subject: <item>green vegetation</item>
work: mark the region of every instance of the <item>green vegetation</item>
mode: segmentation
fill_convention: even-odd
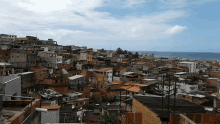
[[[120,120],[119,120],[117,115],[113,114],[109,114],[109,116],[106,112],[103,117],[104,121],[105,124],[120,124]]]

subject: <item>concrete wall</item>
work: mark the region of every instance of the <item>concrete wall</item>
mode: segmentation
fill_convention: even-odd
[[[23,88],[27,88],[34,85],[35,82],[34,77],[34,73],[31,73],[27,74],[21,75],[21,86],[22,90]]]
[[[87,53],[80,53],[79,61],[80,60],[87,60]]]
[[[78,83],[83,84],[85,83],[85,77],[86,76],[82,77],[72,80],[69,80],[69,84],[73,85],[77,85]]]
[[[5,93],[6,95],[10,95],[21,96],[21,79],[20,75],[19,77],[17,76],[12,78],[11,76],[11,78],[8,76],[4,76],[4,78],[6,77],[9,79],[4,81],[4,82],[8,81],[7,82],[5,86]],[[11,98],[11,97],[6,97],[3,99],[7,100],[11,100]],[[12,98],[13,99],[18,99],[16,98]]]
[[[50,123],[59,123],[59,110],[48,110],[48,112],[41,112],[41,124]]]
[[[11,51],[10,58],[11,63],[16,62],[26,62],[27,60],[27,55],[26,51],[23,51],[18,50],[14,51]]]

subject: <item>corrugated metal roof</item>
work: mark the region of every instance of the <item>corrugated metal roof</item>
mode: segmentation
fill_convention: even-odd
[[[69,77],[68,76],[69,80],[73,80],[78,78],[85,77],[85,75],[75,75],[71,77]]]

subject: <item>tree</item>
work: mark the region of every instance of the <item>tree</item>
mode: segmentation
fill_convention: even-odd
[[[136,57],[134,58],[138,58],[139,57],[139,53],[137,51],[134,56]]]
[[[129,52],[126,50],[124,50],[124,54],[127,54]]]
[[[114,114],[110,114],[108,115],[105,111],[105,113],[103,117],[104,121],[105,124],[120,124],[120,120],[117,118],[119,117]]]
[[[123,51],[120,47],[116,49],[117,54],[122,54],[123,52]]]
[[[104,48],[103,48],[99,51],[104,52],[105,52]]]

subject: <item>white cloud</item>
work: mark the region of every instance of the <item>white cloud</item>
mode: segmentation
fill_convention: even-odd
[[[177,25],[173,27],[166,30],[165,33],[165,34],[169,34],[173,35],[178,34],[187,29],[187,27],[183,26],[182,26]]]
[[[160,2],[173,8],[180,8],[192,6],[197,6],[208,3],[216,1],[219,1],[217,0],[160,0]]]
[[[101,0],[61,0],[63,1],[57,0],[30,0],[29,2],[23,1],[17,3],[19,6],[24,8],[28,10],[30,10],[36,12],[40,12],[45,13],[53,11],[63,11],[68,10],[80,12],[84,12],[90,10],[92,10],[97,7],[101,7],[103,5],[103,1]]]
[[[187,0],[160,0],[161,2],[167,5],[170,5],[177,8],[184,7],[186,6],[187,2]]]
[[[0,11],[3,11],[0,15],[1,20],[0,21],[1,26],[0,33],[5,33],[16,34],[19,36],[33,35],[37,35],[40,39],[45,39],[52,38],[58,41],[59,44],[67,45],[68,44],[83,45],[87,45],[91,47],[95,45],[108,45],[112,44],[106,41],[111,41],[116,43],[123,42],[134,41],[138,42],[142,40],[148,41],[168,38],[171,34],[171,36],[176,32],[180,32],[183,30],[182,26],[177,26],[177,29],[169,30],[169,33],[163,33],[173,26],[167,23],[174,20],[187,15],[181,11],[167,11],[159,13],[155,13],[150,15],[144,15],[139,17],[133,16],[125,16],[119,19],[114,17],[110,12],[103,12],[95,11],[95,8],[101,7],[105,5],[103,0],[75,0],[53,1],[31,0],[31,2],[27,2],[23,0],[16,2],[12,0],[8,0],[6,1],[0,1]],[[143,0],[133,2],[131,0],[130,5],[136,5],[139,3],[143,3]]]
[[[143,0],[125,0],[124,4],[125,2],[124,8],[133,8],[133,7],[145,4],[146,2],[150,2],[149,1]]]

